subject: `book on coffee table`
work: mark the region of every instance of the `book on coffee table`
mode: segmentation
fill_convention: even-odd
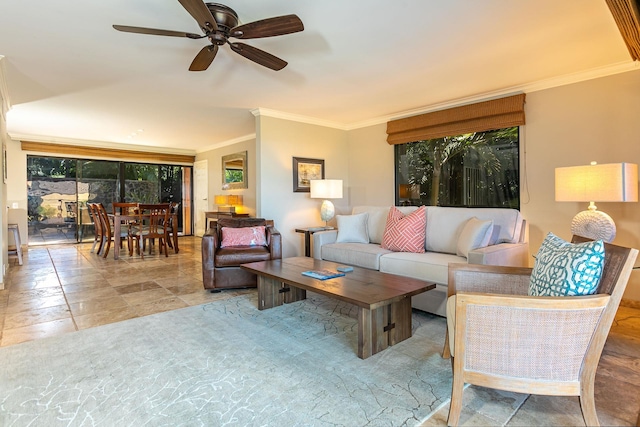
[[[337,277],[345,276],[345,273],[328,270],[310,270],[302,272],[302,276],[303,275],[321,280],[324,280]]]

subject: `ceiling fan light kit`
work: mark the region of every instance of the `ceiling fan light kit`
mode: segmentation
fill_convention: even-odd
[[[220,45],[228,44],[233,51],[250,60],[268,68],[278,71],[286,66],[287,62],[273,55],[255,47],[239,42],[230,42],[228,38],[246,39],[272,37],[303,31],[304,27],[302,21],[294,14],[264,19],[245,24],[239,25],[238,14],[228,6],[216,3],[204,3],[200,0],[177,0],[198,23],[203,35],[177,31],[119,25],[113,25],[114,29],[124,32],[177,37],[184,37],[192,39],[208,38],[212,44],[202,48],[189,67],[189,71],[205,71],[213,61]]]

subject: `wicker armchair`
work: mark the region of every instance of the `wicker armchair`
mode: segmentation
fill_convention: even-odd
[[[453,383],[448,425],[459,425],[464,384],[468,383],[491,388],[529,394],[579,396],[582,412],[586,425],[599,425],[594,401],[594,383],[597,366],[612,323],[639,251],[605,243],[605,261],[603,273],[595,295],[572,297],[527,297],[531,269],[525,268],[462,264],[449,264],[449,294],[457,297],[448,299],[447,310],[448,332],[442,357],[448,358],[453,352]],[[575,236],[573,242],[586,240]]]

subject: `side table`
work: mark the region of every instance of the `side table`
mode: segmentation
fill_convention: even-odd
[[[330,230],[335,230],[335,227],[308,227],[304,228],[296,228],[294,232],[300,233],[304,233],[305,237],[305,256],[310,258],[311,254],[311,249],[310,245],[311,235],[316,232]]]
[[[235,218],[240,217],[248,217],[251,215],[247,213],[241,213],[221,211],[206,211],[205,214],[205,233],[209,227],[209,219],[212,218],[218,219],[221,217],[231,217]]]

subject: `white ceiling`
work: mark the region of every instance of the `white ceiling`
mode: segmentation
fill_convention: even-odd
[[[258,65],[222,46],[211,67],[205,72],[188,72],[192,59],[208,41],[124,33],[113,30],[112,23],[200,33],[197,23],[176,0],[48,0],[44,2],[5,0],[0,1],[0,55],[5,55],[4,66],[11,107],[6,122],[11,138],[59,142],[88,141],[162,147],[167,151],[203,151],[255,133],[253,109],[260,108],[280,114],[349,129],[418,111],[552,85],[620,71],[635,67],[604,0],[296,0],[225,0],[238,14],[242,23],[293,13],[302,19],[306,30],[297,34],[243,41],[290,62],[279,73]]]

